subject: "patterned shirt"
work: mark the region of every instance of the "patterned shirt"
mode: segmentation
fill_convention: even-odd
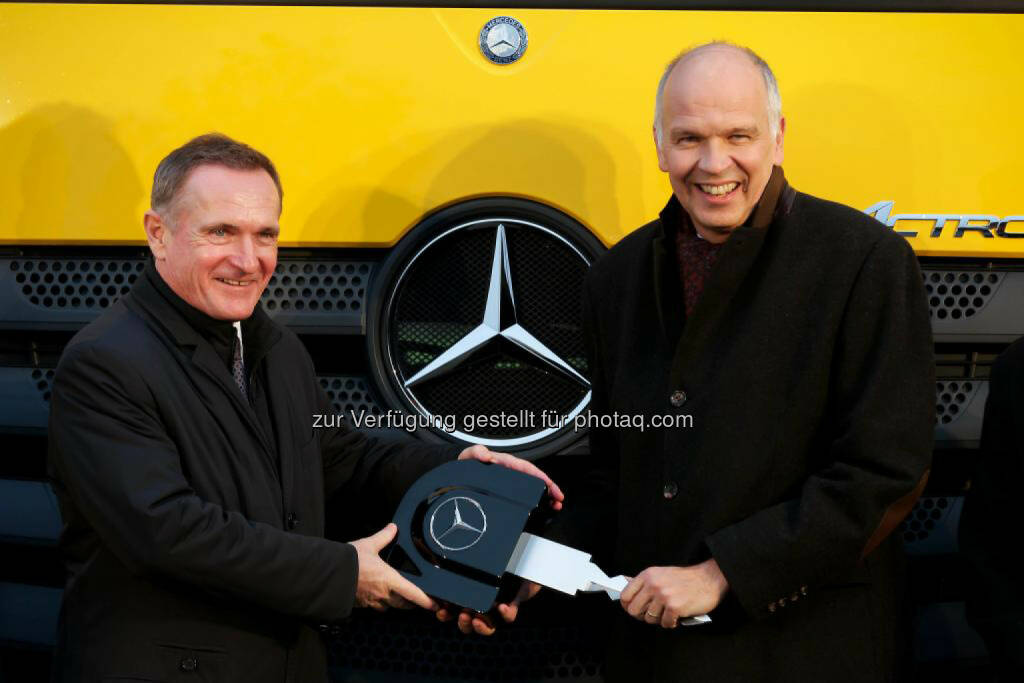
[[[706,280],[725,242],[719,244],[711,243],[699,236],[689,219],[683,218],[681,227],[676,231],[675,239],[679,279],[683,291],[686,315],[689,319],[692,314],[703,291]]]

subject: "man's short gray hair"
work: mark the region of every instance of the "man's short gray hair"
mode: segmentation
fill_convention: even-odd
[[[763,79],[767,96],[767,106],[769,118],[770,133],[774,139],[780,128],[782,104],[777,82],[771,68],[761,57],[748,47],[738,45],[725,41],[712,41],[685,50],[667,64],[659,82],[656,95],[654,118],[654,125],[657,142],[660,148],[663,140],[663,132],[662,109],[665,86],[674,68],[683,61],[711,49],[724,47],[737,50],[746,55],[759,70]]]
[[[219,133],[209,133],[195,138],[169,153],[159,164],[154,175],[151,197],[151,208],[158,212],[165,212],[170,209],[191,171],[202,165],[218,165],[237,170],[263,170],[267,172],[276,186],[279,196],[279,202],[283,200],[283,191],[278,173],[274,165],[267,156],[245,144]]]

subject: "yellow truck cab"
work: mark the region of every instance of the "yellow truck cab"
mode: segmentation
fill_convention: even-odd
[[[718,38],[749,46],[766,59],[778,77],[786,122],[786,176],[797,189],[859,208],[907,238],[920,259],[931,308],[937,362],[935,464],[928,490],[900,529],[910,559],[914,673],[920,679],[934,671],[978,672],[985,666],[985,647],[963,620],[962,562],[956,554],[956,526],[979,437],[990,362],[1024,331],[1024,200],[1016,187],[1024,171],[1017,134],[1024,96],[1019,46],[1024,43],[1024,17],[1012,0],[848,0],[424,3],[193,3],[161,4],[0,2],[0,433],[0,528],[6,560],[0,569],[0,661],[44,668],[63,579],[53,545],[61,524],[45,476],[45,440],[50,381],[62,349],[73,334],[127,292],[148,258],[141,221],[156,163],[169,151],[202,132],[220,131],[262,150],[276,162],[285,190],[279,265],[262,299],[266,312],[301,335],[337,413],[422,439],[473,442],[539,459],[568,481],[586,453],[585,434],[572,426],[591,398],[578,320],[578,286],[595,257],[659,212],[672,191],[658,167],[651,131],[655,87],[665,63],[686,47]],[[356,672],[384,681],[406,660],[410,676],[473,680],[501,665],[513,678],[599,680],[596,633],[552,615],[479,646],[479,655],[426,659],[426,652],[463,647],[454,629],[366,618],[336,633],[339,680]],[[482,324],[499,261],[516,305],[495,327]]]

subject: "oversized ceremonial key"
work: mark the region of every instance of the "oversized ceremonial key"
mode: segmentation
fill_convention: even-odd
[[[387,554],[387,561],[428,595],[481,612],[487,612],[497,600],[506,572],[566,593],[603,591],[616,600],[629,581],[623,576],[610,578],[591,561],[589,554],[524,531],[545,494],[545,483],[538,478],[500,466],[466,460],[446,463],[426,473],[408,489],[393,518],[398,527],[396,541]],[[703,623],[711,619],[701,616],[680,621],[685,624]]]

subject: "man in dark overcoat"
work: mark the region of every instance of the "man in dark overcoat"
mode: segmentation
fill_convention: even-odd
[[[59,363],[52,399],[49,466],[65,523],[60,544],[68,569],[54,665],[54,680],[71,682],[118,681],[305,682],[326,680],[325,649],[316,626],[346,617],[354,607],[436,607],[432,600],[377,556],[397,532],[393,523],[367,538],[343,544],[324,539],[324,501],[335,493],[356,500],[368,519],[388,520],[406,488],[423,472],[456,456],[493,462],[544,478],[557,501],[562,494],[533,464],[477,446],[466,449],[380,442],[331,419],[332,428],[315,429],[315,416],[332,413],[307,352],[295,334],[270,320],[257,303],[275,268],[282,192],[277,170],[266,156],[222,135],[201,136],[171,153],[158,167],[144,224],[153,258],[131,292],[73,338]]]
[[[570,506],[555,532],[581,549],[606,552],[607,569],[630,576],[609,653],[608,681],[866,682],[890,680],[893,673],[898,569],[901,549],[890,533],[923,490],[930,464],[934,413],[934,370],[929,314],[917,261],[905,240],[857,210],[797,192],[787,184],[782,171],[784,122],[777,85],[768,65],[746,48],[715,42],[686,52],[669,65],[659,85],[654,133],[660,167],[667,174],[674,193],[658,219],[632,232],[593,265],[584,288],[584,321],[593,389],[590,472],[582,505]],[[711,624],[679,627],[679,618],[710,613]]]

